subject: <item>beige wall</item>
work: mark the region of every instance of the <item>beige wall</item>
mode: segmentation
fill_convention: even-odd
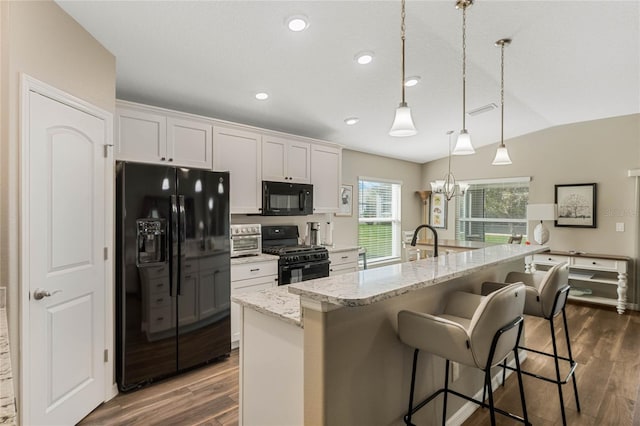
[[[8,310],[13,366],[18,369],[19,273],[19,234],[20,218],[19,214],[20,132],[20,74],[24,73],[91,103],[111,113],[115,111],[115,58],[78,24],[52,1],[1,1],[0,6],[0,21],[1,63],[0,70],[2,97],[0,112],[0,184],[2,189],[0,197],[0,286],[8,286]]]
[[[514,164],[507,166],[491,166],[497,145],[480,148],[474,156],[453,157],[452,169],[457,180],[530,176],[530,203],[554,203],[554,184],[587,183],[597,183],[597,228],[555,228],[552,222],[545,224],[550,232],[549,246],[555,250],[577,250],[592,253],[613,254],[638,258],[638,240],[640,232],[638,218],[638,197],[635,178],[628,177],[628,170],[640,168],[640,114],[630,115],[554,127],[505,141]],[[424,164],[422,170],[422,182],[426,183],[435,179],[442,179],[447,167],[446,158]],[[446,238],[454,238],[455,211],[450,207],[448,221],[450,225],[444,234]],[[616,223],[625,223],[625,232],[615,232]],[[530,222],[531,230],[535,222]]]
[[[414,230],[421,221],[421,202],[415,191],[426,189],[421,183],[420,175],[421,171],[421,165],[415,163],[349,150],[343,150],[342,167],[342,183],[354,186],[353,198],[354,202],[352,217],[334,217],[334,243],[339,244],[352,244],[357,243],[358,233],[358,177],[377,178],[402,181],[402,193],[401,218],[403,230]]]

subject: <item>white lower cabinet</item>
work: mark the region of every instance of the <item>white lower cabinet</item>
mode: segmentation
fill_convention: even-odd
[[[358,249],[353,249],[351,250],[342,251],[336,252],[329,252],[329,258],[331,262],[330,267],[330,276],[338,275],[343,273],[356,272],[358,271]]]
[[[277,280],[278,274],[278,261],[276,259],[267,261],[231,265],[231,296],[276,287],[278,284]],[[241,309],[237,303],[231,303],[231,340],[232,348],[238,347],[240,339],[240,315]]]

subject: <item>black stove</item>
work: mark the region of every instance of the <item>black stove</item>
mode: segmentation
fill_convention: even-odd
[[[288,225],[284,226],[262,226],[262,252],[279,256],[278,267],[278,284],[282,285],[329,276],[329,259],[328,250],[322,246],[298,245],[299,234],[297,225]]]

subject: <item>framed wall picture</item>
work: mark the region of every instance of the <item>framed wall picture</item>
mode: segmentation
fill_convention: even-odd
[[[447,228],[447,201],[445,195],[437,193],[431,193],[430,214],[430,225],[435,228]]]
[[[588,183],[586,184],[573,184],[555,185],[555,202],[557,205],[557,218],[555,222],[555,227],[573,227],[596,228],[596,183]]]
[[[340,188],[340,193],[339,212],[334,213],[337,216],[352,216],[353,204],[353,185],[346,185],[342,184]]]

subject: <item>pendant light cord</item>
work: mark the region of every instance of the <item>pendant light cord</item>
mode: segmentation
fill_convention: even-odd
[[[466,15],[467,5],[462,6],[463,11],[462,40],[463,63],[462,74],[462,92],[463,97],[462,120],[462,129],[465,130],[466,128],[466,119],[465,115],[466,101]]]
[[[501,146],[504,146],[504,54],[505,42],[502,42],[501,45]]]
[[[402,99],[402,103],[404,107],[405,101],[405,42],[405,31],[406,33],[405,20],[406,15],[405,8],[405,0],[401,0],[401,34],[402,56],[402,72],[401,81]]]

